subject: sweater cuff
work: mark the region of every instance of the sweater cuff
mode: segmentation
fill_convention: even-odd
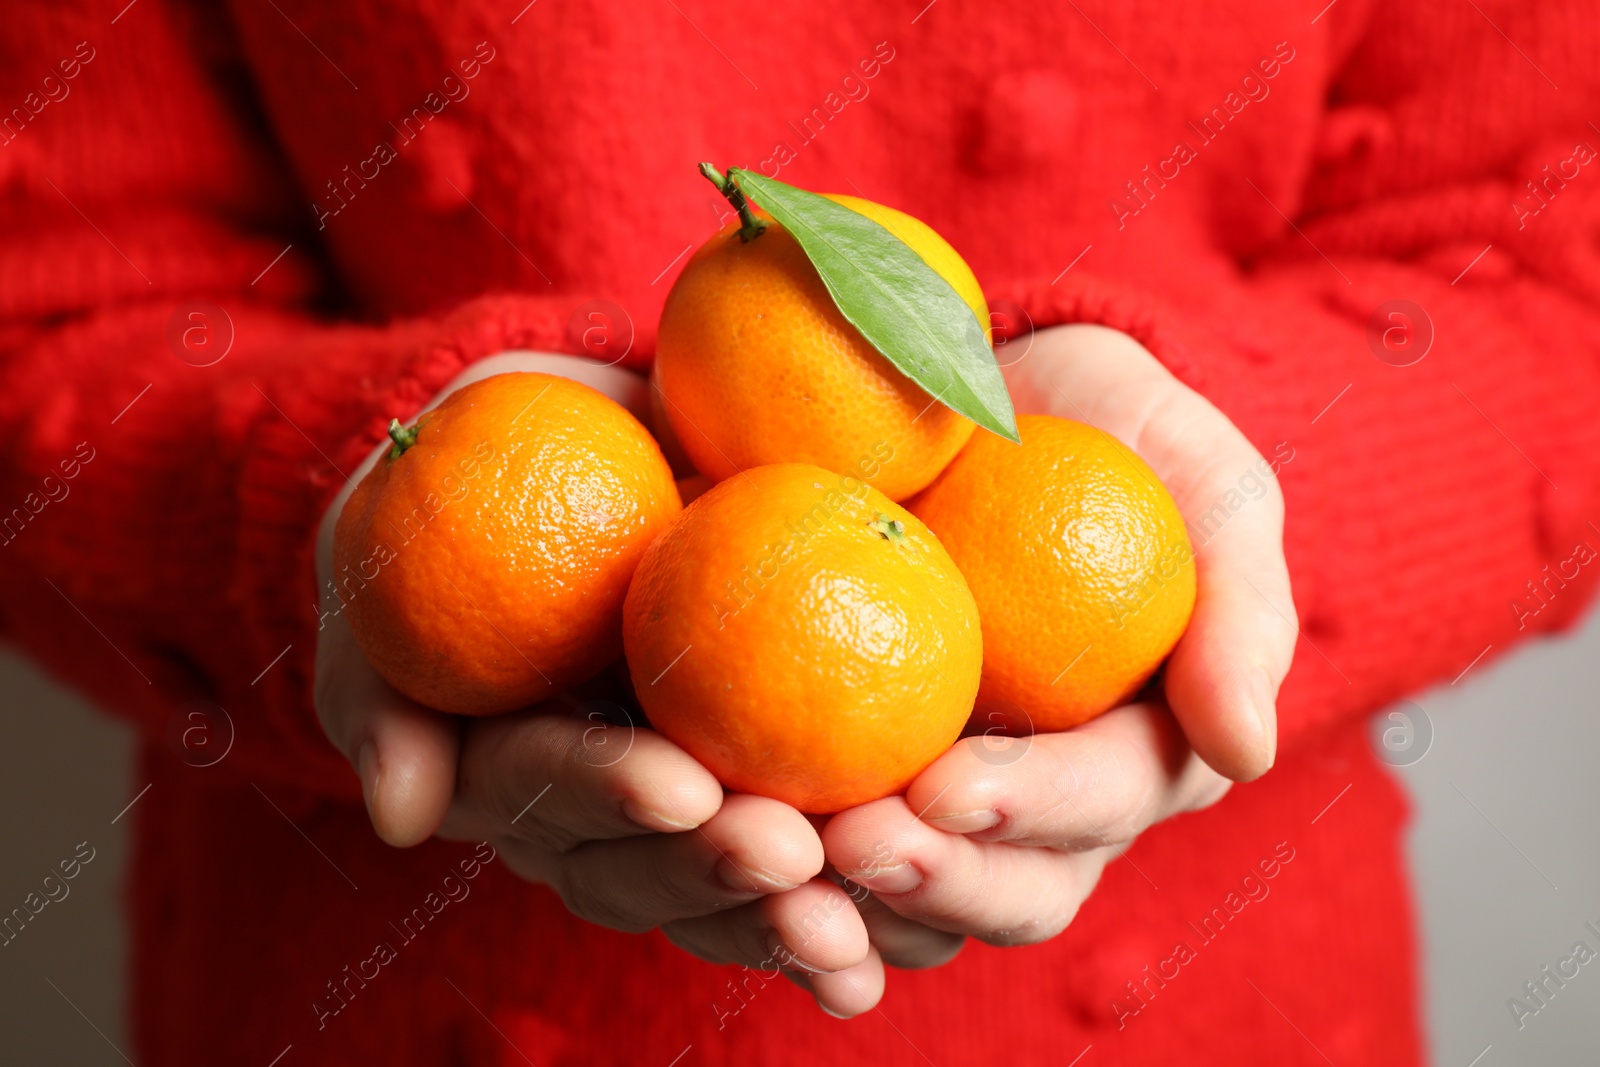
[[[1177,377],[1196,391],[1206,392],[1206,367],[1216,367],[1225,347],[1191,319],[1187,318],[1150,292],[1103,276],[1076,270],[1052,282],[1041,279],[1004,284],[991,290],[990,311],[1004,319],[1015,318],[1021,321],[1010,328],[1008,344],[1027,342],[1018,332],[1070,324],[1102,325],[1127,334],[1144,346]]]

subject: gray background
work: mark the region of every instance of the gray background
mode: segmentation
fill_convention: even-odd
[[[1475,665],[1456,685],[1439,686],[1394,709],[1409,716],[1416,738],[1424,715],[1434,734],[1424,757],[1394,772],[1415,798],[1416,816],[1408,844],[1422,919],[1428,1025],[1436,1067],[1556,1066],[1600,1063],[1600,959],[1585,967],[1519,1030],[1505,1002],[1584,940],[1600,951],[1600,940],[1583,928],[1587,920],[1600,927],[1600,719],[1600,614],[1570,637],[1528,645],[1506,661]],[[0,650],[0,697],[6,741],[0,748],[0,910],[10,911],[80,842],[88,840],[97,854],[73,882],[67,899],[48,905],[0,955],[0,1052],[4,1062],[94,1067],[124,1064],[129,1045],[121,1001],[126,940],[118,914],[128,821],[110,822],[137,795],[130,769],[130,730],[100,715],[8,653]],[[1380,714],[1381,727],[1405,725]]]

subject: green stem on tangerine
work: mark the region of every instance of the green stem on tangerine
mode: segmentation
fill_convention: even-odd
[[[869,528],[887,540],[897,542],[905,539],[905,527],[903,522],[897,519],[893,519],[879,512],[875,521],[868,523]]]
[[[390,460],[398,459],[404,452],[416,443],[421,423],[405,429],[397,418],[392,418],[388,426],[388,435],[394,443],[387,455]]]
[[[742,223],[739,234],[742,243],[747,243],[764,232],[767,224],[755,216],[743,194],[732,179],[733,167],[729,170],[727,175],[718,172],[714,166],[708,162],[702,162],[699,166],[700,172],[712,182],[738,213]]]

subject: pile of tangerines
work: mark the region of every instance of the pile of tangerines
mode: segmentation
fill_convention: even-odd
[[[893,366],[842,313],[801,243],[783,225],[732,197],[743,216],[711,237],[688,261],[664,304],[652,381],[652,430],[615,402],[583,384],[539,373],[502,374],[459,389],[407,431],[394,426],[395,445],[355,490],[337,525],[335,568],[368,557],[466,457],[488,455],[469,498],[437,515],[347,609],[360,647],[392,686],[428,706],[463,715],[496,714],[548,701],[623,661],[647,722],[714,772],[727,788],[774,797],[809,813],[829,813],[899,792],[967,730],[1062,730],[1121,704],[1148,682],[1186,628],[1195,599],[1194,561],[1180,513],[1154,473],[1125,446],[1086,424],[1038,414],[1015,420],[1020,445],[976,427]],[[933,229],[899,211],[854,197],[827,197],[897,237],[956,292],[988,335],[986,299],[969,267]]]

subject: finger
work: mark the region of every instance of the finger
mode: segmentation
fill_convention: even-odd
[[[933,928],[900,915],[863,887],[848,882],[846,888],[863,920],[872,946],[878,951],[884,964],[903,969],[923,969],[941,966],[953,960],[965,945],[966,936]]]
[[[966,935],[997,945],[1033,944],[1054,936],[1066,927],[1096,883],[1106,861],[1116,854],[1109,848],[1077,853],[979,841],[935,829],[918,819],[902,797],[891,797],[836,815],[824,830],[824,844],[830,862],[855,882],[865,886],[898,915],[937,929]],[[886,842],[896,861],[889,866],[863,870],[855,868],[866,841]]]
[[[1194,616],[1169,661],[1166,679],[1168,699],[1193,748],[1207,763],[1229,778],[1248,781],[1270,769],[1276,751],[1276,694],[1292,659],[1297,626],[1282,547],[1283,499],[1272,467],[1220,410],[1172,376],[1142,345],[1122,333],[1097,326],[1070,326],[1042,334],[1034,347],[1049,349],[1052,358],[1021,361],[1012,373],[1032,380],[1030,393],[1043,397],[1050,413],[1085,421],[1111,433],[1147,462],[1174,498],[1187,523],[1196,554],[1197,599]],[[1248,506],[1237,506],[1243,488],[1251,491]]]
[[[843,890],[826,879],[815,878],[793,889],[721,913],[666,924],[662,931],[676,944],[702,958],[717,964],[739,963],[773,977],[782,969],[816,976],[848,969],[865,962],[870,951],[867,931],[853,903]]]
[[[553,886],[574,915],[612,929],[638,933],[677,920],[712,914],[769,894],[781,893],[806,884],[823,868],[822,843],[804,816],[787,805],[765,798],[732,793],[712,819],[691,833],[651,834],[620,840],[593,840],[562,855],[518,842],[507,850],[508,861],[519,874]]]
[[[619,838],[650,832],[682,832],[703,824],[717,813],[724,793],[717,779],[684,751],[654,731],[558,714],[548,705],[530,712],[471,720],[464,728],[457,792],[445,830],[446,836],[480,838],[505,834],[559,853],[586,841]]]
[[[365,660],[343,620],[333,619],[319,642],[314,705],[326,735],[351,762],[361,779],[363,796],[373,827],[381,839],[395,847],[409,847],[427,839],[438,829],[449,807],[454,785],[460,734],[455,719],[414,702],[389,686]]]
[[[1229,782],[1193,755],[1172,715],[1159,704],[1146,703],[1121,707],[1070,731],[1006,739],[1002,748],[991,737],[971,737],[958,742],[915,780],[907,791],[906,802],[931,827],[987,841],[1083,850],[1130,842],[1156,821],[1215,802],[1226,792]]]
[[[885,976],[883,959],[877,948],[871,947],[865,960],[851,968],[822,975],[809,975],[793,972],[783,972],[791,981],[812,994],[821,1010],[836,1018],[849,1019],[873,1009],[881,999],[885,988]]]
[[[1292,661],[1298,629],[1283,550],[1284,501],[1274,470],[1224,414],[1173,379],[1162,408],[1147,422],[1142,437],[1152,467],[1166,480],[1186,521],[1195,553],[1197,588],[1194,615],[1168,662],[1164,686],[1170,705],[1197,753],[1221,773],[1235,780],[1249,780],[1265,772],[1274,762],[1277,736],[1276,695]],[[1197,465],[1185,456],[1208,454],[1208,462]]]
[[[1281,553],[1282,505],[1263,502],[1260,514],[1241,510],[1218,536],[1197,550],[1197,602],[1190,624],[1169,658],[1164,682],[1166,697],[1196,751],[1218,771],[1235,781],[1248,781],[1266,772],[1274,763],[1277,737],[1276,699],[1293,657],[1298,631],[1288,574]],[[1250,746],[1246,714],[1257,716],[1265,742]]]

